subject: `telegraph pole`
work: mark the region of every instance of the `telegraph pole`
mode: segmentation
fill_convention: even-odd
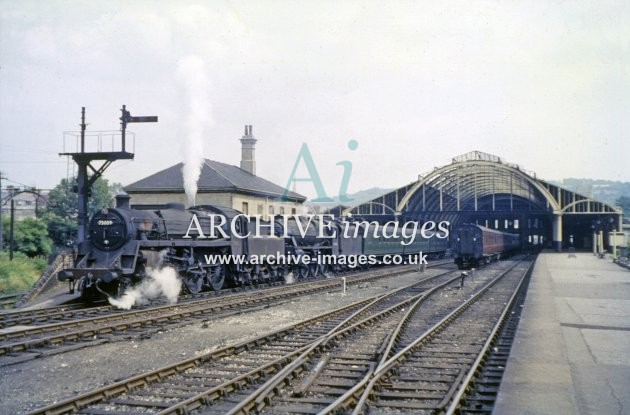
[[[3,250],[3,237],[2,216],[2,208],[1,210],[2,202],[2,180],[7,178],[3,177],[2,172],[0,172],[0,252],[4,251]]]
[[[15,208],[14,204],[14,200],[12,197],[11,202],[11,213],[10,217],[11,217],[10,226],[10,230],[9,251],[9,259],[11,262],[13,258],[14,244],[14,214]]]

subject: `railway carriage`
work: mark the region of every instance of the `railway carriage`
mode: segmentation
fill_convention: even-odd
[[[473,224],[465,224],[460,226],[453,232],[452,236],[454,256],[454,262],[462,269],[487,263],[512,254],[519,249],[521,245],[519,234],[504,232]]]
[[[432,258],[443,257],[449,245],[447,235],[431,231],[424,231],[425,237],[421,230],[417,230],[412,237],[404,237],[401,232],[392,237],[385,237],[382,235],[394,235],[393,224],[389,223],[382,228],[379,236],[375,237],[372,227],[369,230],[363,240],[363,248],[362,252],[367,255],[374,255],[378,256],[389,255],[400,255],[404,256],[417,254],[421,252]]]

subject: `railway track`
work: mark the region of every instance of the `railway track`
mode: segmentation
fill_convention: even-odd
[[[4,294],[0,295],[0,310],[3,309],[12,307],[25,293],[26,292],[17,292],[19,293]]]
[[[119,311],[102,315],[56,323],[25,327],[16,327],[12,330],[0,334],[0,366],[17,363],[52,354],[56,354],[117,340],[121,334],[141,332],[142,335],[170,327],[185,325],[192,321],[219,317],[256,309],[297,297],[338,288],[344,282],[339,278],[301,284],[289,285],[259,291],[254,297],[248,292],[210,299],[196,300],[184,303],[123,312]],[[392,276],[410,272],[410,267],[403,267],[396,271],[384,269],[346,277],[347,283],[356,284],[388,276]]]
[[[108,304],[105,300],[92,305],[86,305],[79,302],[70,302],[62,305],[32,309],[12,311],[0,311],[0,329],[8,328],[13,326],[52,323],[90,317],[112,313],[122,313],[127,311]],[[206,299],[210,300],[216,298],[246,292],[250,292],[255,289],[266,289],[284,285],[283,283],[278,282],[276,283],[268,283],[252,286],[193,294],[180,295],[178,298],[178,304]],[[144,308],[154,307],[167,304],[166,300],[162,297],[150,301]]]
[[[99,306],[98,304],[90,306],[79,302],[72,302],[57,306],[34,309],[0,312],[0,329],[19,325],[40,324],[51,322],[57,322],[108,314],[109,313],[123,312],[126,311],[110,305],[105,301],[101,301]],[[206,299],[211,299],[246,292],[250,292],[255,289],[266,289],[284,285],[284,283],[278,282],[271,282],[250,286],[246,286],[216,291],[210,291],[194,294],[185,294],[178,297],[178,304]],[[151,301],[146,307],[153,307],[168,304],[163,297]],[[298,284],[312,282],[312,280],[295,283]]]
[[[474,282],[468,282],[463,290],[455,289],[460,283],[460,271],[451,271],[428,278],[404,288],[393,291],[372,301],[367,300],[345,308],[258,339],[214,352],[129,379],[118,383],[33,412],[37,414],[53,414],[77,411],[86,414],[123,413],[189,413],[203,406],[203,413],[225,413],[246,399],[254,390],[253,396],[260,398],[258,391],[263,380],[262,389],[279,392],[287,377],[293,379],[295,373],[308,369],[311,362],[315,367],[329,365],[348,368],[353,377],[361,374],[363,370],[358,363],[366,354],[352,348],[368,348],[373,359],[372,369],[377,368],[378,356],[387,356],[388,350],[384,345],[388,336],[400,323],[400,316],[414,304],[419,304],[430,298],[439,299],[433,302],[441,304],[439,291],[446,288],[449,293],[459,293],[460,298],[472,294],[485,282],[494,279],[499,271],[489,269],[479,272]],[[331,348],[339,350],[341,354],[322,363],[320,358],[308,358]],[[310,393],[312,381],[302,380],[299,387]],[[298,413],[304,413],[305,405],[301,402]],[[267,402],[268,396],[263,396],[263,402]],[[355,383],[350,379],[348,388]],[[334,313],[347,313],[342,316]]]
[[[474,374],[478,373],[498,334],[518,296],[524,289],[525,283],[531,272],[533,261],[528,260],[509,269],[501,277],[490,283],[467,301],[445,316],[437,323],[405,346],[405,342],[394,344],[399,335],[393,335],[391,350],[396,353],[380,363],[373,373],[363,378],[352,391],[341,396],[333,403],[320,412],[333,413],[344,410],[357,414],[363,413],[370,409],[380,413],[407,413],[420,414],[447,413],[451,414],[464,409],[462,398],[470,388]],[[410,338],[417,334],[412,330]]]
[[[203,413],[217,414],[224,413],[230,414],[249,413],[272,414],[276,413],[317,414],[332,407],[343,411],[347,408],[335,408],[335,402],[342,396],[353,397],[373,374],[397,350],[412,342],[417,336],[431,329],[435,323],[463,304],[470,297],[510,272],[504,269],[486,269],[478,274],[475,281],[469,281],[460,287],[461,277],[459,273],[448,282],[429,289],[414,299],[413,303],[395,315],[351,333],[346,329],[333,335],[317,349],[304,354],[292,364],[292,368],[285,369],[258,389],[245,391],[238,397],[239,404],[205,409]]]
[[[361,301],[326,314],[297,324],[293,326],[253,340],[225,348],[120,382],[33,412],[40,414],[52,414],[76,411],[92,414],[132,411],[136,412],[153,413],[170,408],[168,412],[175,413],[184,408],[192,409],[217,399],[221,399],[280,370],[306,350],[311,348],[331,333],[350,326],[356,322],[393,305],[403,307],[411,301],[433,281],[448,279],[452,280],[457,271],[447,271],[377,297]]]
[[[462,384],[457,395],[454,399],[455,405],[449,408],[451,412],[482,414],[492,414],[501,383],[516,334],[527,292],[529,280],[525,280],[523,287],[516,293],[511,310],[507,315],[501,318],[493,330],[472,368],[469,371],[469,375]]]
[[[86,318],[113,313],[122,313],[126,311],[110,305],[100,305],[87,306],[82,303],[68,303],[63,305],[35,309],[0,312],[0,329],[19,325],[42,324],[53,322],[70,321],[76,319]],[[178,304],[207,299],[212,299],[237,293],[250,292],[254,289],[265,289],[283,285],[281,282],[260,284],[255,287],[251,286],[193,294],[180,295],[178,299]],[[158,298],[150,302],[147,307],[153,307],[167,304],[163,298]],[[107,302],[100,302],[103,304]]]
[[[44,324],[98,316],[113,313],[121,313],[125,311],[109,305],[86,306],[81,303],[70,303],[63,305],[37,309],[6,311],[0,311],[0,329],[20,325]],[[249,293],[256,289],[267,289],[285,285],[280,282],[271,282],[252,286],[246,286],[216,291],[211,291],[194,294],[181,295],[178,300],[178,304],[207,299],[212,299],[236,294]],[[452,264],[452,260],[430,262],[429,268],[443,265]],[[164,299],[155,299],[148,306],[152,306],[166,305]],[[414,267],[406,266],[394,267],[387,269],[396,271],[403,269],[410,270]],[[313,283],[313,279],[297,282],[294,285]],[[348,273],[348,278],[359,273]]]

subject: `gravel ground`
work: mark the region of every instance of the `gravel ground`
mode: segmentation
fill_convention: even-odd
[[[180,328],[155,332],[148,338],[128,337],[124,340],[33,360],[23,363],[0,368],[0,414],[15,414],[24,413],[99,387],[197,355],[268,333],[337,308],[411,283],[422,277],[438,274],[445,269],[428,269],[425,273],[412,273],[350,287],[345,295],[340,291],[312,295],[289,301],[264,309],[203,322],[199,322]]]

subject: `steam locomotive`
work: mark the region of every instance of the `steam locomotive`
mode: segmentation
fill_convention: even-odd
[[[509,233],[491,229],[486,227],[474,224],[464,224],[455,229],[451,236],[453,243],[454,261],[460,269],[476,267],[482,264],[486,264],[494,260],[511,255],[521,247],[520,234]]]
[[[296,277],[300,279],[320,275],[331,276],[353,265],[337,259],[360,255],[380,257],[387,255],[414,255],[420,252],[431,257],[443,256],[449,245],[445,233],[418,235],[405,245],[402,235],[385,238],[372,231],[375,223],[349,223],[345,235],[338,222],[332,220],[324,226],[316,221],[295,216],[288,220],[260,223],[251,220],[234,209],[207,205],[184,209],[184,205],[172,204],[156,211],[130,209],[128,197],[119,199],[116,208],[107,208],[93,215],[88,225],[87,240],[76,247],[74,266],[58,273],[59,281],[69,281],[71,293],[78,289],[83,300],[88,302],[99,298],[122,295],[125,290],[147,278],[152,269],[167,265],[175,269],[188,292],[195,293],[205,289],[220,290],[226,285],[236,286]],[[196,230],[212,230],[212,235],[191,232],[191,226]],[[291,263],[277,261],[279,257],[296,259]],[[257,235],[252,231],[257,227],[264,229],[263,234]],[[224,218],[219,224],[213,220],[217,217]],[[253,262],[253,257],[265,259]],[[301,261],[308,256],[312,261]]]

